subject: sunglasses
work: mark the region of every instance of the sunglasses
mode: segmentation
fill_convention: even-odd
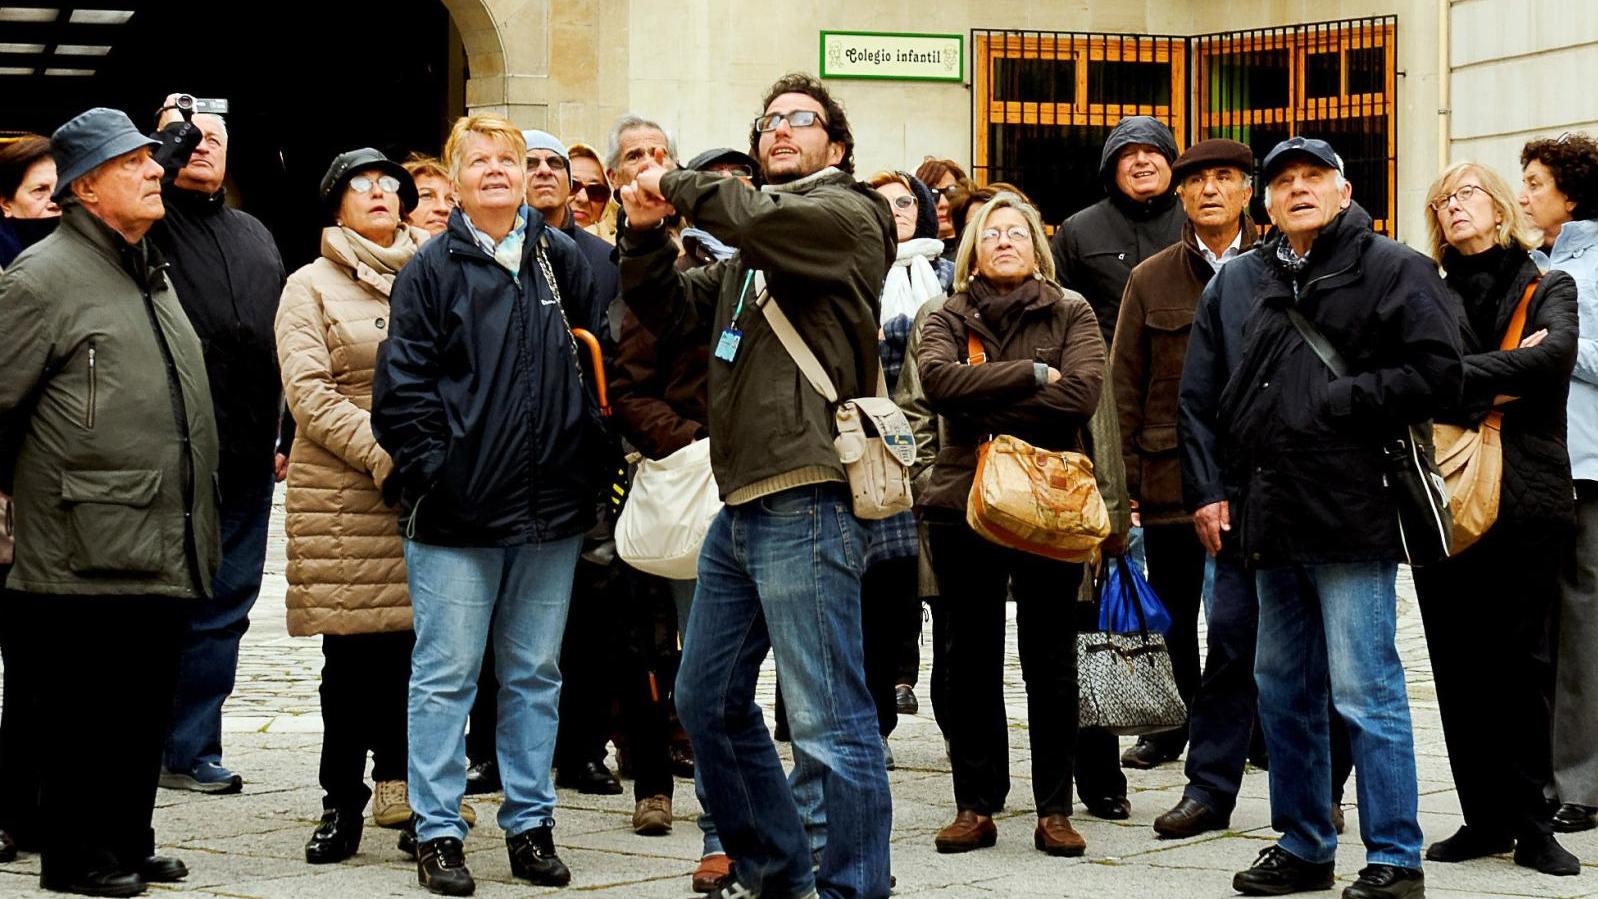
[[[604,181],[584,182],[574,180],[572,184],[572,192],[574,196],[580,193],[585,195],[587,202],[596,203],[605,203],[610,199],[612,191],[608,184]]]
[[[959,186],[956,184],[938,188],[929,188],[934,197],[939,198],[946,198]]]
[[[757,132],[770,132],[775,130],[783,121],[787,121],[791,128],[802,128],[826,124],[819,113],[808,110],[797,110],[785,113],[768,113],[757,118],[754,123],[754,127]]]
[[[394,176],[383,175],[375,179],[375,184],[385,193],[393,194],[398,192],[401,184]],[[371,190],[374,180],[368,176],[360,175],[350,178],[349,187],[357,193],[365,193]]]
[[[568,167],[567,162],[564,158],[553,154],[541,159],[530,155],[526,159],[526,168],[528,172],[536,171],[541,163],[546,164],[552,171],[559,172],[566,171]]]

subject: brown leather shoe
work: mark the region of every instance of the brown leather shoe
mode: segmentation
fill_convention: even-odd
[[[995,846],[997,835],[997,829],[991,817],[968,810],[960,810],[952,823],[942,828],[935,836],[935,849],[941,853],[957,853]]]
[[[1053,856],[1076,857],[1084,854],[1086,846],[1085,840],[1073,827],[1068,816],[1060,814],[1051,814],[1040,818],[1034,834],[1034,844],[1037,849]]]
[[[697,868],[692,875],[692,885],[695,893],[710,893],[721,888],[732,881],[731,860],[724,852],[702,857]]]

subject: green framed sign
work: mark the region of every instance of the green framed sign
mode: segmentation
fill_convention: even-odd
[[[965,73],[964,36],[960,34],[946,34],[834,31],[822,30],[820,34],[820,72],[821,78],[962,82]]]

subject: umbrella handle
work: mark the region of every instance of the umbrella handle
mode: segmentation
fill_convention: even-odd
[[[583,328],[571,328],[573,338],[587,346],[591,357],[600,412],[603,417],[609,417],[612,411],[608,399],[607,381],[603,363],[603,357],[600,343],[592,333]]]

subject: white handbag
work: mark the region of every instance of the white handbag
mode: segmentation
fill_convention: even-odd
[[[700,439],[660,460],[640,459],[615,530],[617,553],[625,562],[646,573],[677,580],[689,580],[697,577],[697,560],[709,526],[723,506],[711,466],[709,439]]]

